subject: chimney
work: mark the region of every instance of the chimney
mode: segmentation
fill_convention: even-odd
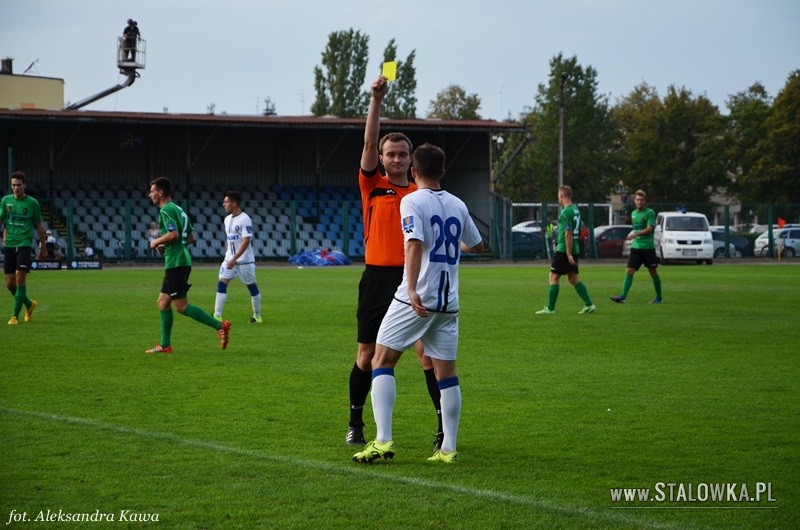
[[[7,57],[0,60],[0,74],[5,74],[9,75],[13,74],[13,69],[12,65],[13,61],[13,58]]]

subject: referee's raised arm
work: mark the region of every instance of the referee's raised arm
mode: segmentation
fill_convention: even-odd
[[[364,145],[361,160],[361,168],[368,172],[372,171],[378,166],[379,154],[378,147],[380,127],[380,110],[382,101],[388,89],[388,81],[386,77],[381,75],[371,84],[371,96],[365,129],[364,140]]]

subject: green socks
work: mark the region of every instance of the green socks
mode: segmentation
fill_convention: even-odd
[[[579,283],[575,285],[575,289],[578,294],[584,302],[585,306],[591,306],[592,304],[591,298],[589,296],[588,291],[583,283],[579,281]]]
[[[633,275],[628,275],[626,274],[623,284],[622,291],[620,295],[622,298],[626,298],[629,291],[632,285],[633,281]]]
[[[626,298],[629,291],[632,285],[633,281],[633,275],[626,275],[622,287],[622,291],[620,295],[622,298]],[[662,296],[660,276],[657,274],[651,277],[657,298],[661,298]]]
[[[14,303],[13,314],[18,317],[21,309],[23,305],[30,308],[31,302],[26,295],[26,285],[18,285],[14,297],[15,301]]]
[[[216,320],[213,316],[207,313],[202,309],[200,307],[188,304],[183,314],[199,322],[217,330],[221,329],[221,322]]]
[[[551,284],[549,287],[549,296],[548,307],[552,312],[555,308],[558,296],[559,292],[559,284]]]
[[[171,331],[173,323],[173,313],[171,309],[166,310],[160,310],[161,334],[161,340],[160,345],[164,347],[171,345]]]
[[[662,297],[661,283],[659,274],[654,276],[652,276],[652,279],[656,294],[657,299]]]
[[[200,308],[190,304],[185,309],[183,314],[201,323],[218,330],[221,328],[221,323],[212,316]],[[165,347],[171,345],[171,331],[174,319],[172,309],[160,311],[161,329],[161,346]]]

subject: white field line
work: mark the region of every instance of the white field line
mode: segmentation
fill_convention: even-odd
[[[439,482],[420,478],[391,475],[377,475],[374,467],[354,464],[346,465],[267,453],[262,451],[238,448],[214,442],[181,437],[171,433],[146,430],[122,426],[87,418],[74,417],[49,413],[7,408],[0,408],[0,412],[11,415],[24,416],[97,430],[161,441],[178,445],[264,461],[270,461],[343,475],[356,475],[365,479],[381,480],[426,488],[437,491],[448,491],[484,500],[491,500],[532,507],[570,516],[577,516],[611,523],[615,522],[643,528],[667,529],[686,528],[626,517],[619,512],[603,513],[594,509],[558,504],[536,498],[487,489],[472,488],[444,482]]]

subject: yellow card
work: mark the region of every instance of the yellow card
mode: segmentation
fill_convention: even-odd
[[[396,79],[397,67],[397,62],[395,61],[384,62],[382,69],[382,75],[386,77],[388,81],[392,81]]]

